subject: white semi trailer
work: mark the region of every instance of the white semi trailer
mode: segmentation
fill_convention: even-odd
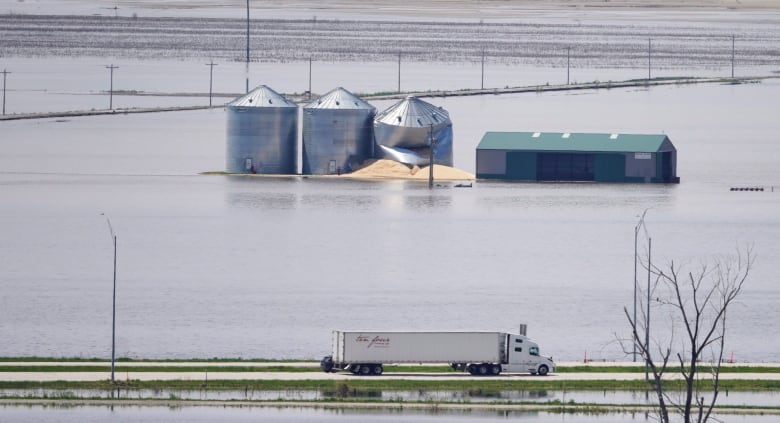
[[[500,332],[385,332],[363,331],[333,331],[332,354],[323,358],[320,364],[323,371],[347,370],[360,375],[382,375],[384,364],[421,363],[448,363],[456,370],[467,371],[474,375],[498,375],[503,372],[512,373],[530,373],[544,376],[556,369],[551,357],[540,356],[538,345],[523,335]]]

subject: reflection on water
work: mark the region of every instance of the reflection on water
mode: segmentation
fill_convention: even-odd
[[[551,404],[652,405],[657,402],[652,391],[573,390],[569,391],[547,390],[495,390],[482,388],[463,391],[451,390],[399,390],[353,389],[342,392],[311,390],[257,390],[248,387],[237,390],[220,390],[208,389],[190,390],[168,389],[117,389],[113,390],[79,389],[65,391],[50,389],[0,389],[0,396],[19,398],[29,397],[40,398],[62,398],[151,399],[209,400],[230,401],[234,400],[249,401],[315,401],[339,399],[346,400],[369,399],[394,402],[429,402],[479,404],[521,404],[532,403]],[[730,406],[775,407],[780,401],[780,392],[762,391],[723,391],[718,399],[718,406]]]
[[[14,422],[23,423],[54,421],[65,423],[86,423],[110,421],[115,422],[215,422],[293,422],[300,423],[331,422],[392,422],[415,423],[450,422],[454,420],[464,420],[470,423],[483,423],[512,420],[529,421],[540,423],[567,422],[589,423],[638,422],[656,421],[653,416],[643,412],[571,413],[567,411],[556,413],[533,411],[475,409],[451,409],[434,407],[423,409],[413,409],[406,407],[378,408],[339,408],[334,404],[314,408],[296,407],[264,407],[256,405],[241,404],[229,406],[199,406],[195,407],[118,405],[104,406],[35,405],[31,406],[0,405],[0,414]],[[759,423],[775,422],[777,416],[747,415],[727,415],[728,422]]]

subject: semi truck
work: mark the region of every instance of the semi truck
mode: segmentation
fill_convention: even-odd
[[[341,331],[335,330],[332,334],[332,354],[324,357],[319,365],[324,372],[346,370],[358,375],[382,375],[385,364],[422,363],[445,363],[451,365],[454,370],[468,372],[473,375],[488,376],[504,373],[527,373],[544,376],[555,370],[555,365],[551,357],[542,356],[537,344],[524,335],[511,333],[475,331],[467,332],[407,332]]]

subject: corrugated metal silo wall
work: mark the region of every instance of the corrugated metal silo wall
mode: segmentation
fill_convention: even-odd
[[[436,144],[434,150],[434,162],[438,164],[449,166],[453,166],[453,132],[452,125],[448,123],[448,125],[435,129],[435,134]]]
[[[247,159],[251,159],[251,163],[256,173],[271,174],[295,174],[297,170],[297,127],[298,113],[297,108],[289,107],[283,108],[261,107],[227,107],[227,138],[226,171],[233,173],[244,173],[251,172]]]
[[[378,121],[374,126],[376,144],[388,147],[415,148],[424,147],[428,145],[428,141],[431,135],[431,129],[428,127],[412,127],[397,125],[389,125]],[[453,132],[451,123],[434,126],[433,134],[436,141],[436,145],[434,149],[434,163],[442,165],[453,166]],[[377,156],[383,157],[380,149],[376,147]]]
[[[373,141],[373,118],[376,111],[368,109],[303,109],[303,144],[302,174],[332,174],[340,172],[351,172],[354,166],[371,157]]]

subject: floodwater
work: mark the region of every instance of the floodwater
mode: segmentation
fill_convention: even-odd
[[[728,357],[738,361],[780,361],[776,328],[780,291],[773,265],[780,257],[780,185],[777,106],[780,82],[771,78],[755,84],[711,84],[566,92],[425,99],[449,111],[455,127],[455,166],[474,172],[475,147],[486,131],[667,133],[678,149],[679,185],[552,184],[478,182],[471,188],[456,188],[448,182],[429,190],[425,182],[361,181],[327,178],[258,178],[199,174],[225,168],[225,112],[221,109],[169,113],[0,121],[0,356],[110,356],[113,249],[107,219],[117,237],[117,355],[150,358],[228,357],[317,358],[329,353],[331,329],[515,330],[523,322],[546,353],[559,360],[627,359],[614,339],[627,333],[623,307],[633,308],[634,228],[645,209],[654,263],[685,263],[695,267],[702,261],[750,244],[758,256],[747,286],[729,315]],[[616,80],[646,77],[646,38],[653,37],[652,76],[729,76],[732,34],[736,37],[736,75],[776,75],[780,67],[776,53],[780,37],[777,12],[722,11],[516,11],[481,21],[443,16],[422,20],[384,13],[376,20],[397,20],[402,26],[364,24],[366,9],[342,23],[330,10],[320,13],[319,36],[311,40],[300,9],[279,8],[261,16],[272,20],[253,28],[251,82],[298,94],[308,89],[309,59],[313,54],[312,91],[322,93],[339,85],[356,92],[394,91],[399,80],[392,33],[412,36],[403,45],[424,53],[444,37],[455,40],[445,54],[402,58],[401,90],[471,89],[483,85],[480,49],[487,45],[484,87],[566,83],[565,46],[572,45],[571,81]],[[192,10],[132,5],[114,10],[111,2],[16,1],[2,18],[4,54],[0,66],[8,69],[8,113],[107,108],[108,64],[115,64],[114,89],[158,96],[116,95],[114,108],[206,104],[209,74],[207,45],[217,44],[214,92],[241,93],[244,87],[241,1],[220,8],[200,1]],[[654,305],[652,323],[658,337],[669,333],[667,311]],[[731,192],[739,186],[762,186],[765,191]],[[381,48],[364,50],[371,37],[382,39]],[[275,39],[289,32],[294,48]],[[341,51],[343,32],[355,34]],[[40,15],[81,13],[69,18]],[[393,102],[375,101],[381,111]]]
[[[228,357],[317,358],[329,353],[331,329],[370,329],[515,330],[520,322],[529,324],[529,333],[555,360],[627,359],[614,339],[627,333],[623,307],[633,307],[634,226],[645,208],[655,264],[686,263],[695,268],[701,261],[752,244],[758,259],[740,300],[729,313],[727,356],[737,361],[779,361],[780,344],[774,336],[780,295],[773,265],[780,257],[780,199],[779,148],[773,134],[780,132],[775,113],[780,84],[771,80],[759,84],[682,86],[585,92],[431,99],[449,110],[455,124],[455,165],[473,171],[475,146],[486,130],[538,130],[667,133],[678,148],[680,185],[553,184],[478,182],[471,188],[455,188],[448,182],[430,191],[425,182],[360,181],[326,178],[267,178],[198,175],[224,166],[224,112],[220,110],[3,122],[0,144],[0,222],[3,287],[0,298],[0,355],[110,357],[113,250],[106,217],[117,235],[117,355],[150,358]],[[658,336],[669,332],[667,312],[654,308],[652,322]],[[731,192],[734,186],[763,186],[764,192]]]
[[[110,420],[114,422],[210,422],[215,421],[234,422],[257,421],[280,423],[285,422],[307,423],[334,422],[377,422],[428,423],[462,421],[473,423],[486,423],[509,420],[530,421],[540,423],[565,422],[591,423],[626,422],[643,422],[656,421],[652,415],[648,416],[643,413],[616,413],[594,414],[553,413],[533,411],[444,410],[374,409],[348,409],[245,407],[238,406],[224,407],[203,406],[191,407],[89,406],[46,407],[40,406],[0,406],[0,414],[12,421],[22,423],[35,423],[55,420],[62,423],[79,422],[89,423]],[[725,417],[729,422],[766,423],[776,421],[776,416],[748,415],[729,415]]]
[[[354,400],[377,400],[395,402],[419,402],[489,404],[549,403],[572,404],[630,405],[642,404],[653,405],[658,402],[652,391],[571,391],[549,390],[514,391],[485,391],[476,389],[471,391],[456,391],[418,390],[410,391],[374,390],[349,396]],[[164,400],[175,398],[183,400],[208,401],[322,401],[335,399],[334,393],[315,390],[257,390],[251,389],[229,390],[200,389],[196,390],[160,389],[118,389],[111,391],[103,390],[81,389],[63,391],[48,389],[0,389],[0,396],[7,398],[56,398],[63,397],[115,399],[149,399]],[[775,407],[780,399],[780,393],[768,391],[722,391],[718,399],[718,406],[729,406]]]

